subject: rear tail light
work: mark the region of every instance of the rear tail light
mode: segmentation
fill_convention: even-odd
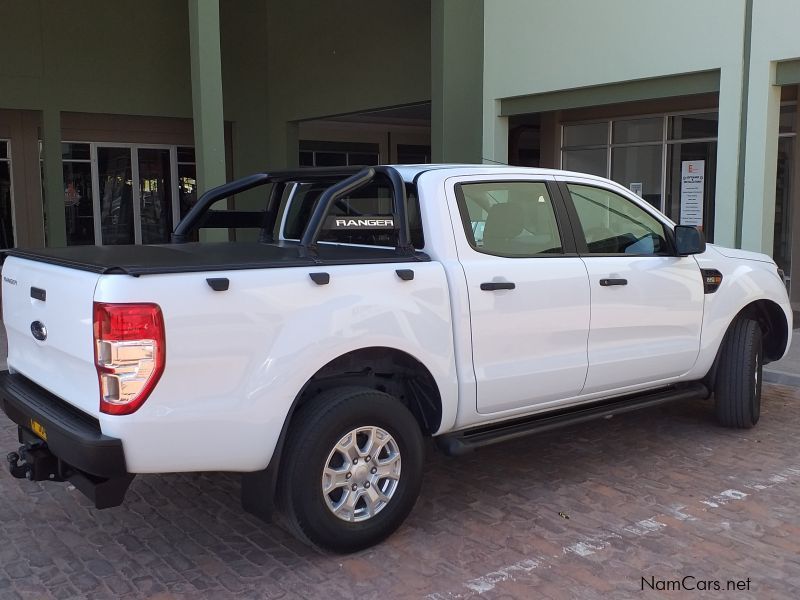
[[[120,415],[133,413],[142,405],[154,388],[163,372],[165,363],[165,338],[162,312],[157,304],[112,304],[94,302],[94,337],[95,359],[100,389],[100,411],[107,414]]]

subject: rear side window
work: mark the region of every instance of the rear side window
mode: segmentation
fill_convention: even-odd
[[[573,184],[567,184],[568,189],[579,218],[581,228],[584,234],[590,254],[602,254],[653,255],[669,253],[670,249],[664,225],[648,212],[628,199],[613,192],[602,188]]]
[[[479,252],[508,257],[529,257],[564,253],[553,206],[546,184],[539,182],[482,182],[458,184],[456,188],[456,193],[467,239],[471,246]]]
[[[393,207],[392,190],[388,183],[377,182],[359,190],[335,203],[331,208],[326,219],[319,241],[349,244],[396,247],[398,238],[397,230],[393,224]],[[285,220],[283,238],[291,240],[299,240],[323,192],[329,187],[331,183],[298,183],[294,189]],[[417,249],[424,248],[424,242],[419,203],[415,187],[407,184],[407,211],[412,245]]]

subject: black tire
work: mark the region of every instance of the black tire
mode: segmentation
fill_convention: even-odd
[[[731,326],[723,343],[715,384],[715,404],[717,420],[724,426],[734,428],[751,428],[758,422],[760,414],[763,357],[762,334],[759,324],[753,320],[739,317]]]
[[[367,388],[343,387],[325,391],[301,407],[292,419],[278,482],[278,501],[287,525],[297,537],[322,549],[340,553],[350,553],[369,547],[385,539],[399,527],[413,508],[419,494],[422,478],[424,451],[423,438],[417,422],[409,410],[398,400],[387,394]],[[350,522],[336,516],[329,507],[322,486],[322,474],[331,451],[344,436],[359,427],[379,427],[394,438],[400,453],[400,473],[392,496],[376,514],[363,521]]]

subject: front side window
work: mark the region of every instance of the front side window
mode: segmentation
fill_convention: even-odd
[[[589,254],[655,255],[669,253],[670,249],[664,225],[649,213],[628,199],[609,190],[596,187],[573,184],[567,186],[578,216],[587,244]]]
[[[474,249],[489,254],[512,257],[528,257],[564,253],[551,199],[545,184],[540,182],[482,182],[459,184],[456,188],[459,206],[467,240]]]

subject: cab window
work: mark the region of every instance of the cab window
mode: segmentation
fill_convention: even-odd
[[[670,247],[664,225],[648,212],[623,196],[603,188],[568,183],[567,187],[576,210],[587,245],[589,254],[657,255],[670,254]]]
[[[564,253],[551,199],[546,184],[539,182],[481,182],[477,183],[464,183],[456,185],[456,193],[467,240],[474,249],[483,253],[511,257],[529,257]]]

